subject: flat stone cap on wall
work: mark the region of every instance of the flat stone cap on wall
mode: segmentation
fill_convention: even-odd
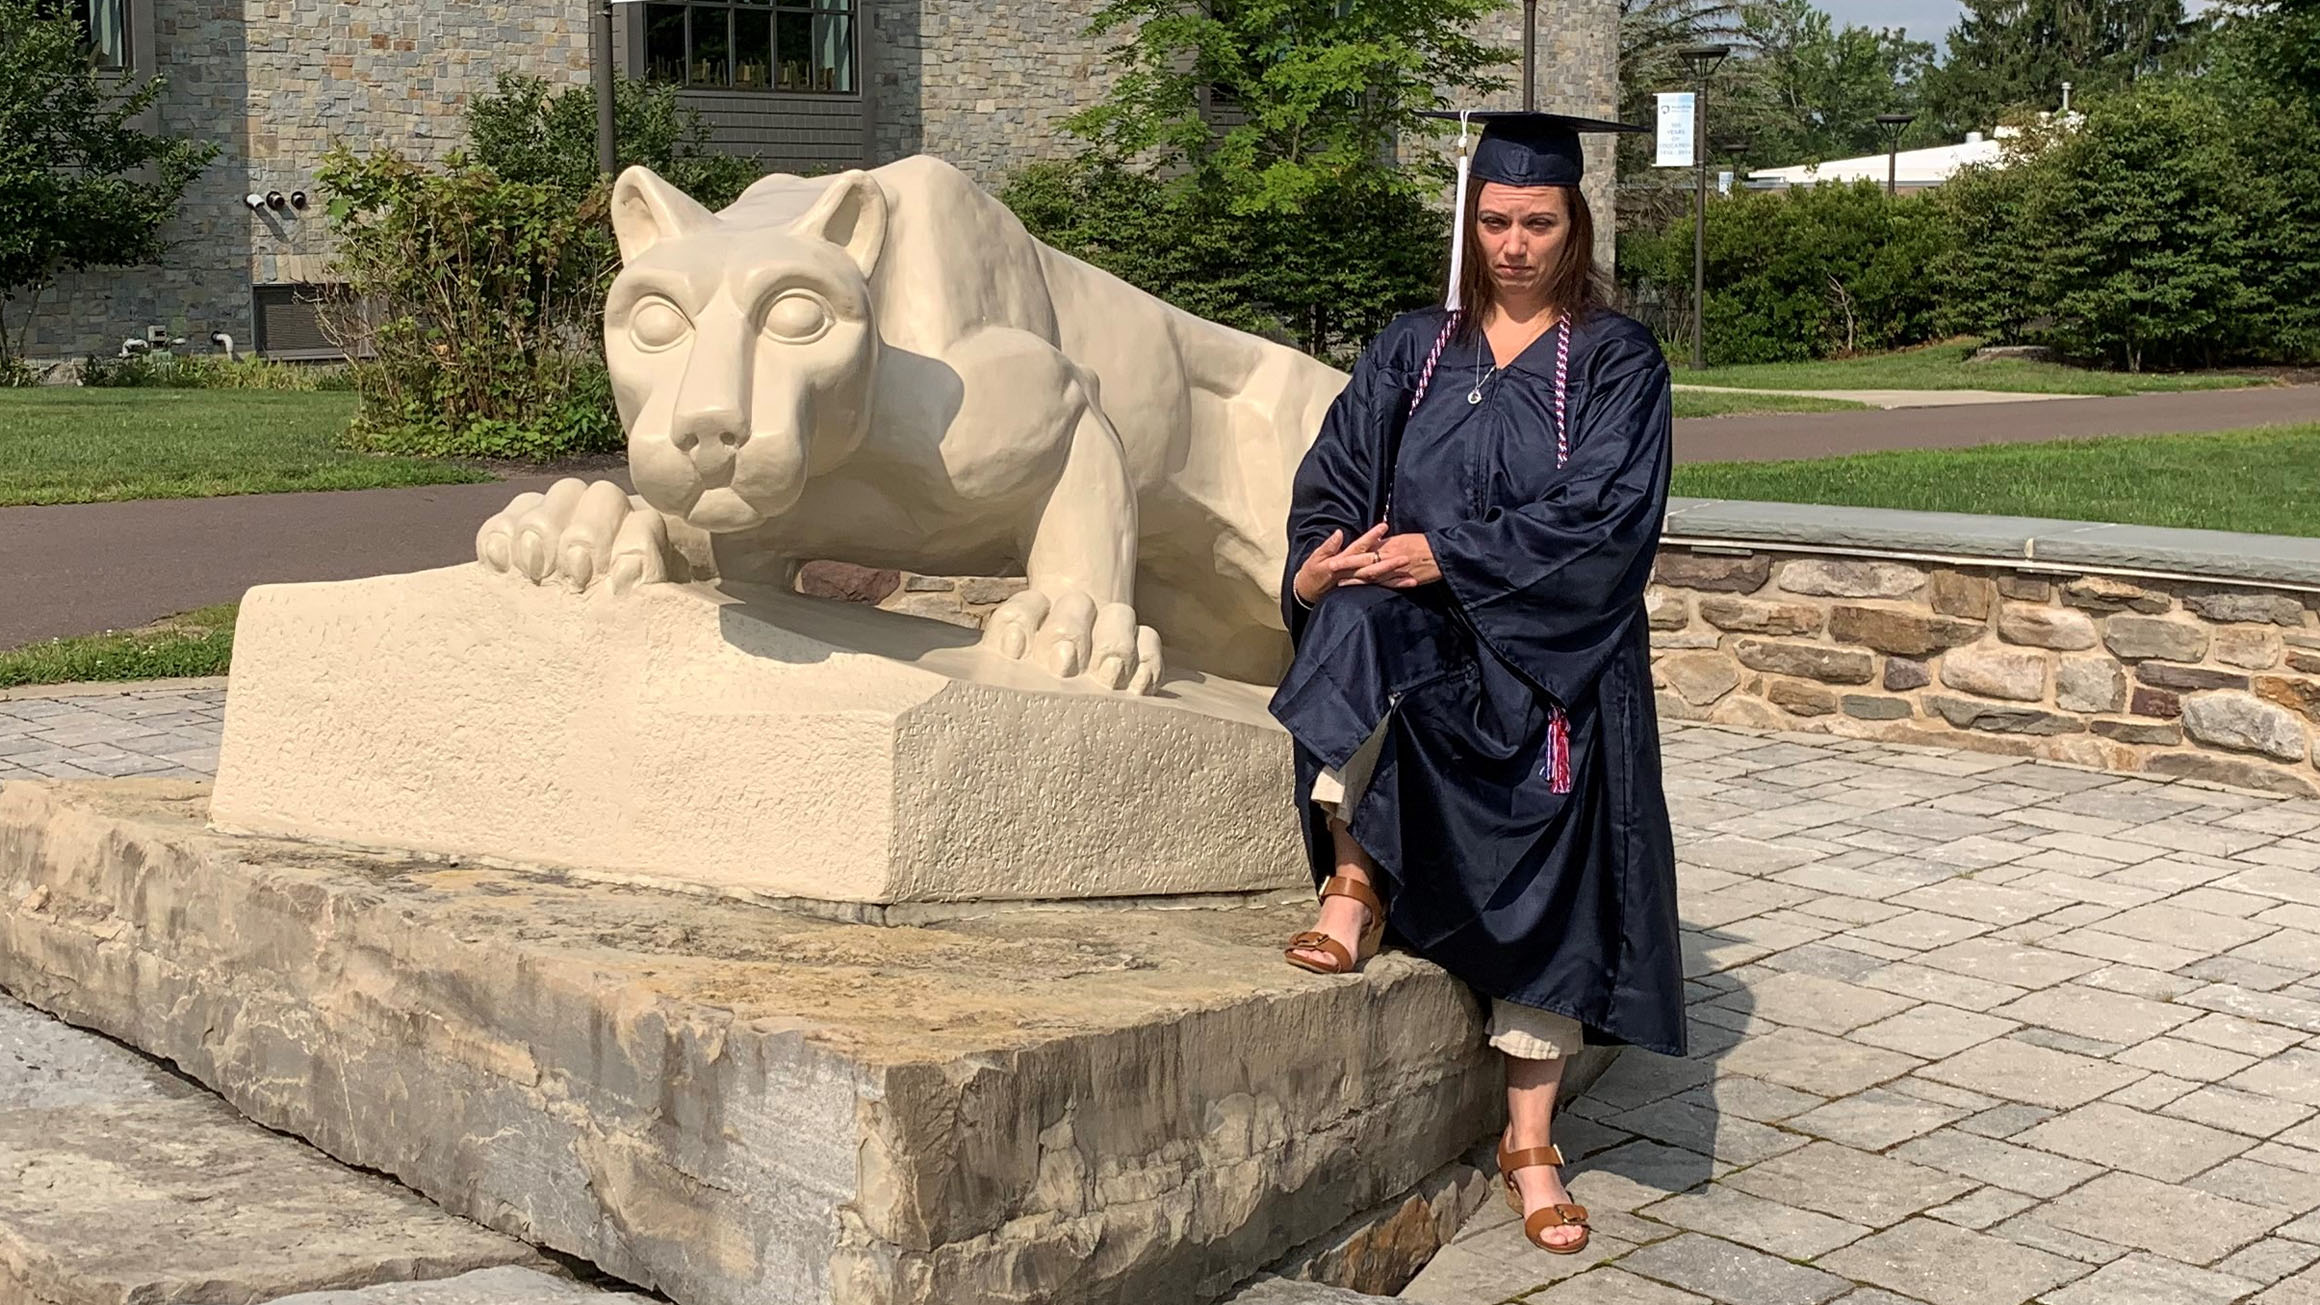
[[[1810,504],[1677,497],[1669,500],[1663,539],[1672,544],[1733,543],[1774,548],[1872,552],[1903,556],[2002,560],[2034,564],[2037,569],[2116,570],[2298,588],[2320,588],[2320,538],[2032,518]]]

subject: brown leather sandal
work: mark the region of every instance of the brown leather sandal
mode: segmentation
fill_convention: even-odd
[[[1535,1246],[1552,1254],[1574,1254],[1586,1248],[1591,1235],[1586,1207],[1569,1203],[1555,1203],[1533,1212],[1523,1219],[1524,1236]],[[1523,1198],[1512,1174],[1519,1169],[1542,1165],[1563,1166],[1566,1162],[1558,1147],[1553,1144],[1509,1152],[1503,1135],[1498,1147],[1497,1159],[1509,1205],[1518,1215],[1523,1213]],[[1542,1240],[1540,1234],[1548,1228],[1576,1225],[1581,1231],[1577,1240],[1567,1245],[1552,1244]]]
[[[1319,897],[1344,896],[1353,898],[1368,910],[1369,918],[1357,937],[1358,953],[1349,955],[1341,943],[1320,931],[1304,931],[1293,936],[1283,953],[1290,964],[1314,973],[1339,974],[1351,972],[1375,953],[1382,938],[1385,922],[1385,909],[1377,895],[1364,883],[1346,876],[1332,876],[1321,888]],[[1326,964],[1298,956],[1300,950],[1320,951],[1332,959]]]

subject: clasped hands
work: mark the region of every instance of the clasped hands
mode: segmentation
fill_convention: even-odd
[[[1437,581],[1442,577],[1425,533],[1387,534],[1387,526],[1382,522],[1348,543],[1342,530],[1335,531],[1312,551],[1300,566],[1292,584],[1298,599],[1309,606],[1332,589],[1341,586],[1371,584],[1403,589]]]

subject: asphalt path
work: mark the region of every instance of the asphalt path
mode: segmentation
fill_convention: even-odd
[[[238,600],[249,587],[263,583],[335,580],[426,569],[473,559],[475,531],[519,492],[547,487],[554,477],[527,477],[498,482],[373,490],[246,495],[0,509],[0,650],[51,637],[133,627],[201,606]]]
[[[2199,432],[2273,424],[2320,422],[2320,386],[2300,385],[2013,403],[1817,413],[1741,415],[1683,420],[1674,423],[1677,462],[1752,461],[1809,458],[1885,450],[1954,448],[1994,443],[2024,443],[2066,438]]]
[[[431,568],[470,560],[475,529],[517,493],[546,486],[551,477],[478,484],[0,509],[0,649],[52,637],[137,626],[200,606],[236,600],[253,584],[357,578]],[[1676,422],[1678,462],[1800,458],[1889,449],[1946,448],[2080,436],[2182,432],[2320,420],[2320,385],[1971,406],[1705,418]]]

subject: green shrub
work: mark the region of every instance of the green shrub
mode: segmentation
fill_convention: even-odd
[[[1438,276],[1448,233],[1447,216],[1414,197],[1376,189],[1319,197],[1304,216],[1266,210],[1235,212],[1221,194],[1172,184],[1091,156],[1081,160],[1036,164],[1017,174],[1000,195],[1032,234],[1198,316],[1272,338],[1345,366],[1396,313],[1435,301],[1441,290]],[[1310,213],[1330,215],[1318,224]]]
[[[353,359],[347,373],[362,402],[348,441],[362,450],[405,455],[543,459],[619,449],[623,439],[602,359],[601,308],[619,259],[609,220],[609,182],[596,173],[593,98],[587,87],[552,88],[540,79],[506,77],[468,112],[473,147],[430,170],[389,151],[361,158],[342,148],[328,157],[318,175],[327,195],[347,297],[325,308],[325,325]],[[698,115],[679,108],[669,87],[622,83],[617,101],[623,164],[647,165],[713,207],[728,203],[763,170],[749,161],[710,153]]]
[[[2083,125],[2038,136],[2002,169],[1984,169],[1945,186],[1938,202],[1960,239],[1936,266],[1940,279],[1957,288],[1944,320],[1950,325],[2011,339],[2051,343],[2072,357],[2133,370],[2246,362],[2290,362],[2320,355],[2320,160],[2320,125],[2306,112],[2258,97],[2242,101],[2191,82],[2159,82],[2090,104]]]
[[[502,74],[493,94],[479,98],[468,110],[467,123],[473,159],[508,181],[546,185],[578,203],[598,181],[595,96],[592,87],[553,84],[542,78]],[[623,79],[615,82],[615,120],[620,167],[643,164],[713,210],[724,207],[764,173],[763,167],[751,160],[711,150],[699,114],[680,105],[669,86]]]
[[[1781,192],[1741,192],[1709,202],[1706,235],[1707,316],[1704,331],[1706,352],[1711,365],[1800,361],[1901,348],[1934,337],[1938,292],[1923,270],[1952,240],[1942,213],[1913,196],[1890,197],[1874,182],[1827,184]],[[1658,325],[1671,339],[1689,332],[1693,270],[1693,223],[1688,212],[1672,222],[1620,234],[1618,272],[1624,296],[1631,304],[1668,306]]]
[[[601,365],[594,321],[608,274],[603,187],[578,204],[548,185],[507,181],[463,155],[453,155],[440,171],[425,169],[388,150],[361,159],[341,146],[318,169],[338,238],[338,268],[349,294],[344,302],[326,306],[325,322],[354,362],[348,368],[361,404],[349,439],[365,450],[418,455],[504,456],[509,448],[544,457],[609,449],[603,413],[575,411],[574,398],[588,389],[579,378]]]
[[[79,370],[80,385],[93,388],[139,388],[223,389],[310,392],[347,390],[353,387],[347,368],[341,365],[288,363],[250,355],[230,360],[220,355],[180,355],[160,353],[121,358],[86,357]]]

